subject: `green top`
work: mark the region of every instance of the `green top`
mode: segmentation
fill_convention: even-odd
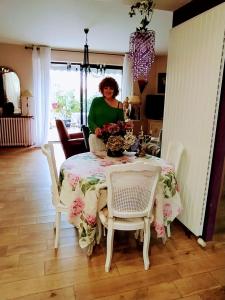
[[[90,109],[88,117],[88,125],[91,133],[94,133],[96,128],[98,127],[102,127],[104,124],[109,123],[115,123],[120,120],[120,121],[124,121],[124,118],[123,109],[118,108],[114,108],[108,105],[104,99],[103,97],[97,97],[93,99]]]

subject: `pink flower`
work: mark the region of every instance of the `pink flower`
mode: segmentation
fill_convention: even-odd
[[[95,130],[95,134],[97,137],[101,137],[102,136],[102,132],[101,128],[96,128]]]
[[[84,207],[85,206],[83,201],[82,198],[78,197],[73,201],[72,205],[71,203],[70,212],[70,216],[71,218],[78,215],[83,211]]]
[[[132,121],[128,121],[127,123],[126,121],[124,126],[126,130],[131,130],[133,127],[133,122]]]
[[[96,223],[96,216],[92,215],[88,215],[85,217],[88,224],[92,226],[94,226]]]
[[[171,167],[168,166],[166,167],[162,167],[162,173],[165,174],[170,172],[174,172],[174,168],[170,166]]]
[[[53,109],[57,109],[58,107],[58,103],[52,103],[52,107]]]
[[[163,207],[163,213],[164,217],[171,217],[172,215],[172,208],[170,204],[168,203],[166,203]]]
[[[163,224],[160,224],[155,222],[154,226],[155,224],[155,229],[157,233],[158,238],[159,237],[163,237],[165,234],[165,229]]]
[[[77,186],[75,185],[79,182],[80,178],[80,177],[73,174],[68,174],[69,185],[70,184],[72,186]]]

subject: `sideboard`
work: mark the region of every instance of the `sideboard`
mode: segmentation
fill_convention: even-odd
[[[13,116],[11,117],[0,117],[0,145],[1,147],[6,146],[4,147],[11,146],[30,146],[34,144],[34,118],[31,116]]]

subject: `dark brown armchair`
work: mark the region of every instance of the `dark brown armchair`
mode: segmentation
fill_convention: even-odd
[[[83,134],[82,132],[74,133],[69,134],[63,121],[59,119],[56,120],[56,125],[61,143],[62,143],[63,150],[66,158],[68,158],[76,154],[82,153],[87,151],[85,145]]]

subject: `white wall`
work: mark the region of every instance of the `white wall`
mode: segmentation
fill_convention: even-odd
[[[225,3],[214,8],[172,29],[170,36],[168,56],[166,94],[164,114],[162,151],[162,156],[165,157],[169,141],[179,140],[184,144],[185,150],[185,154],[182,161],[181,168],[178,178],[180,187],[183,206],[183,211],[178,219],[197,236],[202,234],[207,196],[213,150],[222,78],[221,79],[224,62],[224,52],[225,12]]]

